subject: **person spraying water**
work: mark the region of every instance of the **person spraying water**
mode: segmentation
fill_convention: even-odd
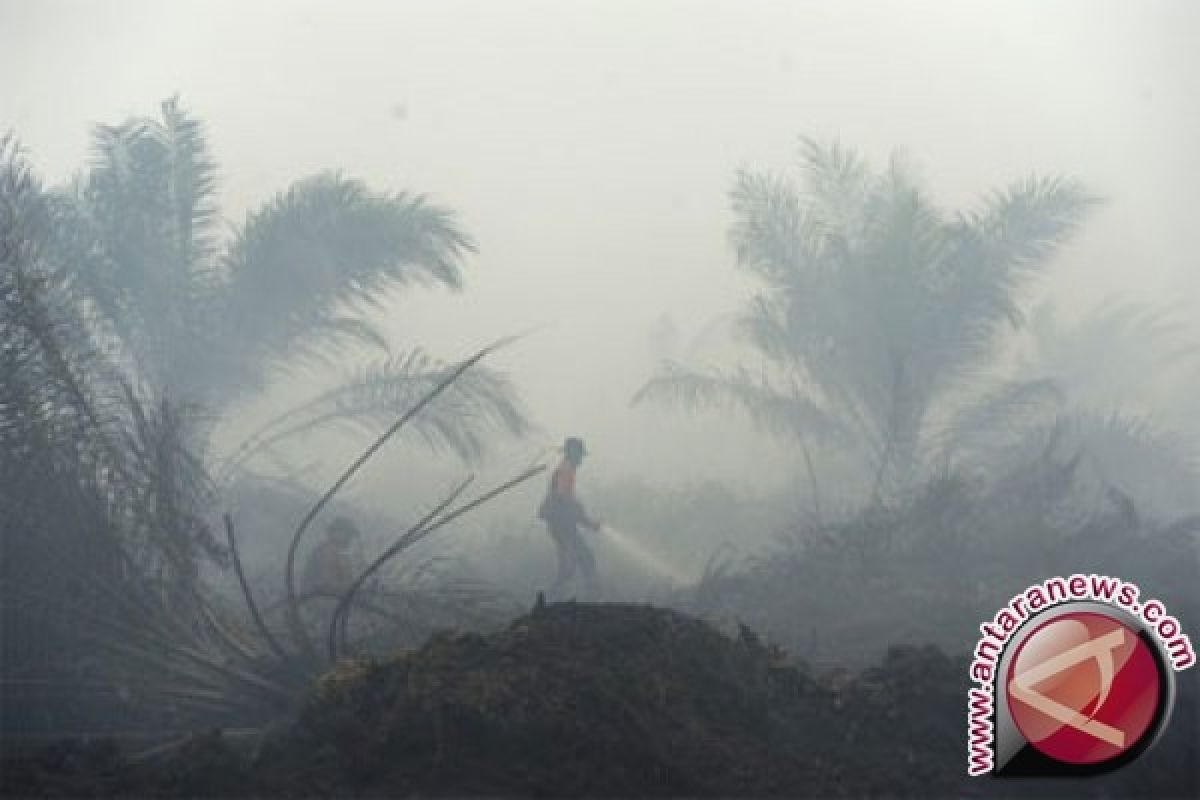
[[[583,577],[585,593],[594,594],[596,590],[596,564],[594,555],[579,533],[580,526],[596,531],[600,530],[602,524],[588,515],[575,493],[577,472],[587,453],[582,439],[568,436],[563,445],[563,459],[551,474],[547,493],[538,511],[538,516],[546,522],[548,531],[555,543],[558,560],[558,571],[556,579],[548,594],[559,598],[579,573]]]
[[[555,544],[558,561],[557,577],[547,595],[556,598],[561,597],[577,577],[582,577],[584,594],[595,595],[598,587],[596,560],[592,551],[579,532],[580,525],[596,532],[603,531],[606,540],[639,566],[678,584],[689,583],[689,577],[680,568],[647,549],[633,536],[623,530],[600,522],[589,516],[575,492],[577,472],[588,452],[581,438],[569,436],[562,447],[563,459],[551,474],[547,492],[538,512]]]

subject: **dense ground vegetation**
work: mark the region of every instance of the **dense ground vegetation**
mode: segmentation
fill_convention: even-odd
[[[798,525],[767,552],[710,573],[686,600],[694,611],[717,618],[739,619],[816,663],[865,665],[891,643],[936,643],[954,652],[966,652],[978,636],[978,625],[1026,586],[1052,576],[1094,572],[1137,582],[1189,619],[1200,614],[1196,577],[1200,570],[1200,516],[1156,518],[1116,491],[1100,498],[1082,490],[1076,478],[1078,459],[1053,451],[994,482],[973,481],[955,474],[926,483],[912,499],[893,508],[870,508],[836,523]]]

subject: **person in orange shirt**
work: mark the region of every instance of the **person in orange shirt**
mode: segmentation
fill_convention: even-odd
[[[539,510],[539,517],[545,521],[549,532],[555,543],[558,559],[558,575],[549,593],[556,596],[580,572],[589,591],[595,590],[596,576],[595,556],[579,534],[579,525],[597,532],[602,525],[588,515],[575,493],[577,471],[587,453],[583,441],[575,436],[565,439],[563,449],[564,457],[551,476],[546,496]]]

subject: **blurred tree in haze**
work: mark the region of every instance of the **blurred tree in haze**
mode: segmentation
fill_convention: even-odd
[[[905,489],[954,450],[946,432],[1006,418],[1017,410],[1058,397],[1055,385],[1041,378],[981,387],[980,374],[993,366],[1002,335],[1023,320],[1018,295],[1081,221],[1094,200],[1074,181],[1032,177],[990,194],[976,210],[951,214],[941,211],[898,156],[881,172],[872,171],[860,156],[841,146],[802,141],[803,182],[772,174],[739,171],[730,197],[734,218],[730,236],[739,264],[763,286],[742,316],[740,329],[757,360],[728,371],[698,369],[677,363],[665,363],[634,398],[674,402],[688,408],[737,407],[765,430],[798,437],[811,466],[810,446],[829,445],[853,454],[859,481],[877,495]]]
[[[99,661],[95,638],[107,624],[152,628],[155,615],[192,607],[203,556],[221,562],[223,554],[204,522],[211,488],[205,468],[184,443],[186,408],[166,401],[157,402],[132,383],[89,324],[87,309],[79,303],[68,274],[48,260],[55,216],[52,198],[43,190],[12,137],[0,139],[0,572],[3,654],[0,664],[5,728],[20,728],[55,720],[55,710],[87,708],[92,698],[73,692]],[[36,699],[61,679],[62,703],[37,706]],[[30,718],[31,703],[39,710]]]
[[[380,308],[388,290],[411,285],[462,287],[462,258],[475,248],[450,211],[411,194],[375,193],[359,182],[330,172],[295,182],[227,232],[222,230],[215,203],[216,169],[209,152],[202,123],[172,98],[162,104],[160,117],[138,117],[93,131],[93,160],[85,172],[52,198],[54,223],[48,258],[68,271],[70,284],[102,340],[121,355],[121,364],[155,399],[185,402],[216,416],[300,369],[332,366],[361,346],[381,354],[329,392],[303,402],[268,423],[238,455],[242,460],[282,437],[336,422],[374,423],[404,407],[435,383],[446,367],[417,350],[391,354],[382,331],[367,319],[366,312]],[[483,369],[458,383],[416,423],[416,430],[433,444],[473,456],[490,429],[521,433],[526,426],[508,381]]]
[[[0,443],[2,447],[5,547],[22,542],[40,547],[86,530],[93,546],[118,528],[126,535],[124,556],[186,588],[194,581],[197,552],[220,555],[202,520],[209,487],[204,466],[188,451],[183,436],[186,407],[149,397],[132,384],[93,334],[65,273],[46,260],[53,219],[51,203],[11,138],[0,142],[0,333]],[[41,541],[30,532],[46,529]]]
[[[1061,445],[1082,453],[1081,476],[1102,487],[1116,489],[1155,511],[1177,514],[1200,511],[1200,479],[1194,410],[1200,399],[1195,378],[1200,367],[1200,350],[1191,342],[1179,311],[1151,307],[1128,301],[1109,300],[1092,309],[1073,322],[1065,322],[1047,302],[1034,309],[1028,328],[1028,347],[1017,366],[1017,376],[1052,375],[1064,394],[1067,409],[1041,421],[1041,430],[1058,436]],[[1015,442],[1005,456],[1009,462],[1028,458],[1046,439],[1036,434]]]
[[[337,385],[282,412],[253,435],[225,463],[239,465],[287,437],[339,423],[383,427],[452,373],[419,349],[393,353],[365,312],[380,307],[389,289],[417,285],[461,287],[463,259],[474,247],[450,212],[409,194],[376,194],[360,183],[329,172],[299,181],[228,230],[220,229],[214,201],[215,172],[200,123],[172,99],[162,104],[161,115],[96,128],[92,163],[68,187],[45,190],[11,136],[0,138],[0,577],[4,639],[0,695],[6,729],[113,721],[121,697],[141,697],[155,716],[170,708],[206,708],[263,699],[263,684],[247,683],[244,668],[257,669],[262,655],[230,633],[229,618],[200,579],[203,561],[224,562],[227,553],[210,532],[218,490],[209,442],[214,421],[296,371],[347,362],[362,347],[377,354]],[[527,426],[510,383],[495,372],[478,369],[458,380],[411,422],[426,443],[470,457],[498,429],[519,435]],[[92,678],[105,686],[107,701],[86,694]]]

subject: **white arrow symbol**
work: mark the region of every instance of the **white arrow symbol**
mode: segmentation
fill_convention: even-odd
[[[1107,698],[1112,686],[1115,670],[1113,651],[1125,643],[1125,631],[1121,627],[1103,636],[1081,644],[1044,661],[1037,665],[1014,676],[1008,687],[1010,694],[1035,709],[1060,722],[1119,748],[1124,746],[1125,735],[1123,731],[1090,718],[1034,690],[1034,686],[1047,678],[1086,660],[1096,659],[1101,675],[1101,691],[1092,714],[1093,718]]]

